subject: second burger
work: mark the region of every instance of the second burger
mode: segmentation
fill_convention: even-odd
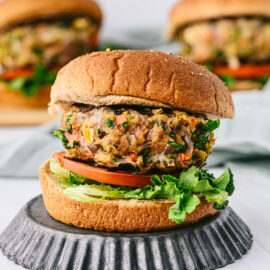
[[[69,61],[78,56],[92,51],[96,49],[98,44],[98,33],[101,23],[102,15],[99,7],[93,0],[61,0],[57,1],[51,0],[9,0],[0,3],[0,10],[1,14],[0,23],[0,103],[24,106],[46,106],[49,101],[50,86],[54,81],[58,70]]]

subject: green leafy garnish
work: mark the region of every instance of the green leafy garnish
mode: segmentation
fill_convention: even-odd
[[[174,147],[175,148],[180,151],[182,151],[186,150],[186,146],[182,144],[172,141],[169,140],[168,143],[169,145]]]
[[[220,120],[208,120],[206,124],[199,123],[197,127],[197,136],[194,144],[195,148],[199,149],[200,150],[205,150],[205,144],[209,142],[209,132],[211,132],[218,128],[220,125]]]
[[[202,125],[202,129],[207,132],[211,132],[218,128],[220,125],[220,120],[208,120],[206,124]]]
[[[80,146],[80,143],[77,141],[73,141],[72,144],[71,148],[75,148],[75,146]]]
[[[64,131],[65,133],[66,131],[69,132],[72,130],[72,127],[70,123],[70,120],[72,116],[72,114],[71,114],[67,117],[66,122],[66,127]]]
[[[68,140],[65,135],[63,130],[57,129],[59,130],[54,130],[53,136],[55,136],[61,140],[63,145],[66,149],[69,149],[70,147],[68,143],[69,143]]]
[[[228,76],[220,76],[220,79],[225,83],[228,88],[232,87],[236,82],[236,79],[234,77]]]
[[[126,122],[124,123],[123,123],[122,127],[123,125],[123,129],[124,128],[130,125],[128,124],[130,123]]]
[[[215,52],[216,58],[223,58],[224,56],[224,52],[222,50],[218,49],[217,48]]]
[[[106,124],[109,128],[113,129],[115,127],[116,123],[112,120],[109,118],[106,119]]]
[[[226,201],[225,201],[221,204],[217,204],[219,203],[215,202],[213,207],[218,210],[222,210],[226,208],[229,202],[227,199]]]
[[[214,70],[213,69],[212,64],[208,63],[204,63],[205,68],[210,71]]]
[[[32,48],[32,52],[36,54],[37,55],[41,55],[43,53],[43,49],[41,47],[35,46],[33,47]]]
[[[15,79],[11,80],[4,80],[2,79],[1,81],[5,82],[10,90],[18,90],[22,92],[25,96],[30,97],[36,95],[38,91],[42,86],[46,85],[51,84],[55,81],[56,77],[56,73],[52,72],[50,72],[42,65],[38,65],[40,66],[37,66],[32,77],[19,77]]]
[[[76,200],[84,202],[89,202],[98,200],[113,199],[143,199],[147,200],[156,199],[171,199],[174,203],[169,210],[169,219],[179,224],[184,221],[187,214],[192,213],[200,202],[200,196],[203,196],[209,202],[214,202],[215,209],[224,209],[228,203],[227,199],[232,193],[234,189],[233,178],[230,169],[226,169],[224,173],[220,177],[216,178],[205,170],[199,170],[194,166],[182,172],[178,178],[170,175],[163,175],[161,179],[158,175],[153,175],[151,179],[153,185],[137,188],[107,185],[81,176],[73,173],[63,168],[60,164],[56,165],[57,162],[52,158],[50,166],[52,173],[62,178],[62,187],[66,195]]]
[[[146,148],[142,150],[138,153],[138,155],[142,155],[145,156],[149,154],[151,150],[150,148]]]
[[[209,140],[209,135],[207,134],[199,134],[197,137],[197,138],[194,145],[195,147],[196,148],[200,150],[204,150],[205,149],[205,145]]]
[[[110,43],[106,43],[100,47],[99,50],[102,51],[106,51],[108,49],[113,50],[117,50],[120,48],[114,44]]]

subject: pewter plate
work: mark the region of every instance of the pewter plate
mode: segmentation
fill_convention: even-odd
[[[44,206],[42,197],[38,196],[28,202],[0,236],[0,248],[5,256],[14,262],[28,269],[50,270],[55,269],[59,270],[84,269],[113,270],[160,269],[169,270],[174,269],[193,270],[216,269],[231,263],[245,255],[252,246],[252,234],[247,226],[229,206],[215,216],[204,220],[198,224],[183,228],[166,231],[143,233],[111,233],[80,229],[60,223],[49,216]]]

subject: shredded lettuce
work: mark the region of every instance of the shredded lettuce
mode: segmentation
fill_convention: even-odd
[[[226,169],[222,175],[216,178],[205,170],[198,169],[194,166],[186,170],[181,172],[179,178],[169,175],[163,175],[161,179],[158,175],[153,175],[151,180],[154,185],[138,188],[110,185],[101,183],[81,176],[65,169],[53,159],[51,159],[51,172],[56,175],[63,178],[64,184],[62,186],[66,195],[78,201],[87,202],[97,201],[107,199],[136,199],[140,200],[161,199],[169,199],[175,202],[169,209],[169,219],[179,224],[185,220],[186,214],[192,213],[200,202],[200,196],[204,197],[209,202],[214,202],[215,209],[223,209],[228,205],[227,197],[233,194],[234,188],[233,176],[230,169]]]
[[[63,180],[66,180],[67,183],[67,179],[68,181],[70,171],[64,168],[54,159],[50,159],[50,171],[54,174],[58,176],[63,178]]]

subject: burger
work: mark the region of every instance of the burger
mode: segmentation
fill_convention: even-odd
[[[60,0],[56,1],[52,0],[9,0],[0,2],[0,10],[1,14],[0,21],[0,103],[5,104],[40,107],[48,105],[50,93],[50,88],[55,79],[57,71],[71,60],[78,56],[97,49],[98,35],[98,31],[100,27],[102,16],[99,6],[93,0]]]
[[[171,12],[167,32],[167,37],[172,40],[176,40],[181,42],[182,46],[181,54],[187,58],[206,66],[223,80],[232,91],[240,90],[261,89],[270,77],[270,0],[240,0],[236,1],[232,0],[183,0],[175,5]]]
[[[40,167],[39,173],[45,207],[53,218],[67,224],[89,229],[111,231],[147,231],[169,229],[197,222],[203,218],[214,215],[228,204],[228,198],[234,191],[233,176],[229,168],[217,178],[203,168],[215,142],[213,131],[220,125],[219,118],[226,117],[231,118],[234,114],[234,108],[230,93],[220,79],[202,67],[181,57],[154,51],[125,50],[109,51],[97,52],[85,55],[72,61],[60,70],[52,89],[49,110],[62,115],[60,129],[54,131],[54,135],[62,141],[65,151],[53,153],[51,158]]]

